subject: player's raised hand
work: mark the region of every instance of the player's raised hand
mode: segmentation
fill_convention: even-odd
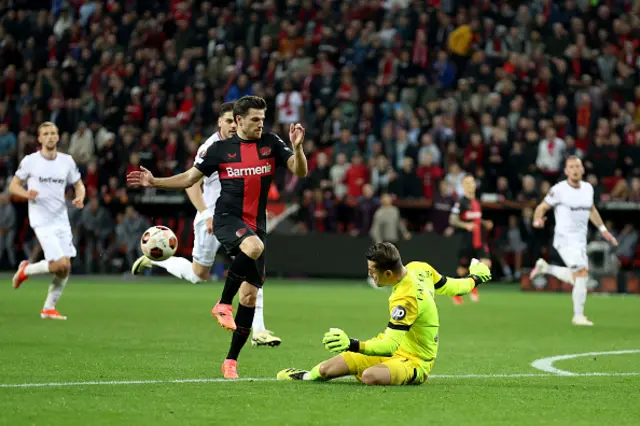
[[[152,187],[154,178],[151,172],[147,169],[141,166],[140,167],[140,171],[133,171],[127,175],[127,186],[136,187]]]
[[[470,264],[469,271],[470,276],[475,277],[477,283],[484,283],[491,280],[492,277],[490,269],[487,265],[481,262],[476,259],[472,259]]]
[[[27,193],[27,199],[30,200],[35,200],[36,196],[37,198],[38,192],[35,190],[28,190]]]
[[[72,205],[79,209],[82,209],[84,206],[84,196],[80,197],[77,197],[72,200]]]
[[[541,217],[543,218],[534,218],[533,223],[534,224],[532,224],[534,228],[544,228],[545,223],[546,221],[546,217]]]
[[[304,139],[305,134],[305,130],[303,126],[299,123],[295,124],[291,123],[290,126],[289,137],[294,149],[299,146],[300,146]]]
[[[617,239],[607,230],[606,230],[602,232],[602,234],[603,238],[615,247],[619,246],[618,245]]]
[[[344,352],[349,348],[350,344],[350,340],[346,333],[342,330],[337,328],[332,328],[327,332],[326,332],[323,339],[323,343],[326,349],[332,352],[337,353]]]

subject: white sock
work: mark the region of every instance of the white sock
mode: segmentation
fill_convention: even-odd
[[[68,277],[62,278],[57,277],[59,276],[54,276],[52,283],[50,285],[47,297],[44,304],[44,309],[55,309],[57,303],[68,281]]]
[[[202,281],[193,271],[192,263],[188,260],[186,258],[173,256],[163,261],[151,261],[153,265],[159,266],[167,270],[171,274],[178,278],[194,283],[198,283]]]
[[[588,277],[576,277],[572,292],[572,297],[574,309],[574,316],[584,316],[584,308],[587,296],[587,285]]]
[[[566,267],[562,267],[553,265],[549,265],[547,273],[554,276],[560,280],[567,283],[573,284],[574,280],[573,279],[573,274],[570,268]]]
[[[45,274],[49,273],[49,263],[47,260],[43,260],[36,263],[32,263],[26,266],[24,270],[25,275],[29,276],[32,275]]]
[[[255,308],[255,312],[253,321],[252,325],[253,333],[257,333],[265,331],[266,329],[264,322],[263,307],[263,290],[264,289],[260,288],[257,295]]]

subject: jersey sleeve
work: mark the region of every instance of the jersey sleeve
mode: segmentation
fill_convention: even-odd
[[[552,187],[551,188],[545,197],[544,200],[546,203],[553,207],[555,207],[560,201],[559,196],[560,198],[559,189],[560,189],[557,184]]]
[[[271,133],[272,139],[272,144],[274,151],[274,155],[276,159],[276,163],[277,167],[284,166],[286,167],[288,162],[289,158],[293,156],[293,151],[289,144],[286,142],[275,133]]]
[[[19,179],[24,182],[25,181],[30,177],[30,173],[31,173],[29,165],[30,165],[29,158],[30,157],[24,157],[21,161],[16,172],[15,171],[15,176]]]
[[[214,143],[205,150],[199,151],[194,163],[194,167],[208,177],[215,172],[218,171],[219,163],[219,157],[218,153],[219,149],[219,143]]]
[[[67,183],[72,185],[77,183],[81,178],[81,175],[78,167],[73,158],[69,157],[69,167],[67,175]]]

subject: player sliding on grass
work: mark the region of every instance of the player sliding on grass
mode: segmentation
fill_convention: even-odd
[[[193,263],[182,257],[174,256],[162,261],[153,261],[145,256],[141,256],[132,266],[132,274],[139,274],[155,265],[163,268],[176,277],[195,283],[206,281],[210,278],[210,269],[214,262],[220,243],[213,232],[213,218],[217,201],[221,191],[221,185],[218,171],[204,177],[194,185],[185,190],[197,212],[193,223],[194,233],[194,245],[192,253]],[[221,140],[226,140],[236,134],[237,126],[233,116],[234,102],[229,102],[221,105],[217,131],[202,144],[197,151],[196,160],[201,159],[211,145]],[[265,328],[263,309],[263,289],[259,288],[256,302],[256,309],[252,327],[252,344],[258,346],[280,346],[281,339]]]
[[[379,286],[394,286],[389,301],[390,320],[385,332],[372,339],[362,342],[356,339],[350,339],[342,329],[332,328],[324,336],[323,343],[328,350],[340,354],[319,364],[309,371],[291,368],[280,371],[277,375],[278,380],[307,380],[322,381],[354,374],[358,380],[368,385],[396,385],[421,384],[427,379],[436,358],[438,347],[439,316],[434,298],[435,293],[450,296],[467,294],[479,285],[491,279],[490,268],[474,259],[469,267],[470,275],[465,278],[453,278],[442,276],[427,262],[413,262],[403,265],[399,251],[392,243],[382,242],[374,245],[366,253],[369,274]]]

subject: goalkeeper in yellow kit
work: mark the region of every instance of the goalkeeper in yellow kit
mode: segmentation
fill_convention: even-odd
[[[465,295],[480,284],[491,280],[490,270],[485,264],[473,262],[469,270],[470,274],[467,278],[452,278],[440,275],[432,266],[425,262],[413,262],[403,265],[399,251],[392,243],[381,242],[372,246],[366,253],[369,275],[378,286],[394,286],[389,301],[390,320],[384,333],[372,339],[365,341],[349,338],[342,329],[331,328],[324,336],[323,343],[328,350],[340,354],[319,364],[309,371],[290,368],[280,371],[277,375],[278,380],[309,380],[322,381],[354,374],[358,380],[368,385],[403,385],[424,383],[433,367],[438,348],[439,317],[434,298],[436,293],[448,296]]]

